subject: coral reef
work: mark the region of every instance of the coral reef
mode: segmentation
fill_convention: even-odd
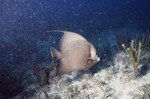
[[[109,61],[107,68],[101,69],[97,72],[93,74],[93,75],[88,72],[82,75],[78,78],[70,82],[69,77],[68,79],[69,74],[61,75],[62,76],[57,76],[52,79],[50,77],[50,84],[48,85],[43,86],[42,88],[46,93],[50,99],[141,99],[145,97],[145,93],[147,96],[147,92],[143,91],[148,89],[142,86],[145,86],[143,85],[150,84],[150,66],[147,62],[150,57],[150,54],[148,50],[143,50],[141,59],[142,61],[142,65],[140,62],[139,67],[140,70],[143,66],[146,66],[148,71],[144,74],[143,73],[139,71],[140,76],[136,79],[134,79],[133,73],[134,69],[131,67],[132,63],[129,56],[124,52],[120,52],[116,54],[112,61]],[[12,98],[13,99],[46,99],[45,94],[42,90],[38,88],[36,84],[27,87],[28,90],[35,90],[37,91],[33,91],[32,95],[26,96],[22,96],[21,94],[16,97]]]

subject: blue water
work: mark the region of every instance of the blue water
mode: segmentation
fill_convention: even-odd
[[[33,62],[36,62],[40,64],[46,64],[50,63],[51,59],[50,51],[50,47],[53,46],[59,50],[59,40],[62,35],[61,33],[52,33],[47,31],[54,30],[64,30],[76,32],[80,34],[93,43],[102,59],[110,59],[115,54],[114,50],[118,49],[119,45],[116,41],[116,35],[121,35],[125,34],[130,40],[135,39],[138,35],[140,39],[143,35],[150,35],[150,6],[149,8],[150,0],[0,0],[0,74],[0,97],[5,96],[8,98],[11,96],[17,95],[18,92],[11,94],[8,92],[14,90],[9,87],[6,88],[5,84],[12,86],[11,83],[16,82],[20,80],[19,78],[14,81],[12,77],[19,77],[15,70],[20,70],[20,67],[26,71],[31,69]],[[32,69],[31,71],[19,76],[26,78],[26,76],[32,74]],[[104,46],[108,44],[109,46],[104,51]],[[114,48],[111,52],[108,48]],[[21,84],[15,83],[16,87]],[[7,78],[9,75],[9,81]]]

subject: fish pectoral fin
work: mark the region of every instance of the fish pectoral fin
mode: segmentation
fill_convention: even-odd
[[[54,59],[58,60],[62,58],[62,53],[56,50],[55,48],[51,47],[51,51],[52,59]]]

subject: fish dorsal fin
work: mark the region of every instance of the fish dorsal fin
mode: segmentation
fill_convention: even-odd
[[[67,31],[62,31],[64,34],[61,39],[60,42],[60,47],[62,52],[69,44],[70,43],[81,40],[85,40],[86,42],[86,39],[82,36],[76,33]]]
[[[62,53],[56,50],[55,48],[51,47],[50,52],[51,50],[51,54],[53,61],[54,59],[58,60],[62,58]]]

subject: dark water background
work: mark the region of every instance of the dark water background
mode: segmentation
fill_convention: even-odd
[[[50,46],[55,46],[53,47],[59,48],[59,40],[61,36],[60,33],[51,33],[46,31],[53,30],[66,30],[76,32],[82,35],[95,45],[101,58],[106,59],[111,58],[119,48],[119,46],[116,39],[116,35],[128,36],[128,40],[135,39],[136,37],[140,38],[145,35],[150,35],[150,0],[0,0],[0,75],[0,96],[14,96],[20,92],[14,92],[14,94],[10,94],[12,91],[17,90],[22,91],[24,83],[22,83],[24,79],[29,78],[30,74],[32,75],[32,71],[26,71],[31,69],[31,65],[35,62],[42,64],[50,63],[51,59],[50,52]],[[22,74],[20,74],[19,70],[23,70]]]

